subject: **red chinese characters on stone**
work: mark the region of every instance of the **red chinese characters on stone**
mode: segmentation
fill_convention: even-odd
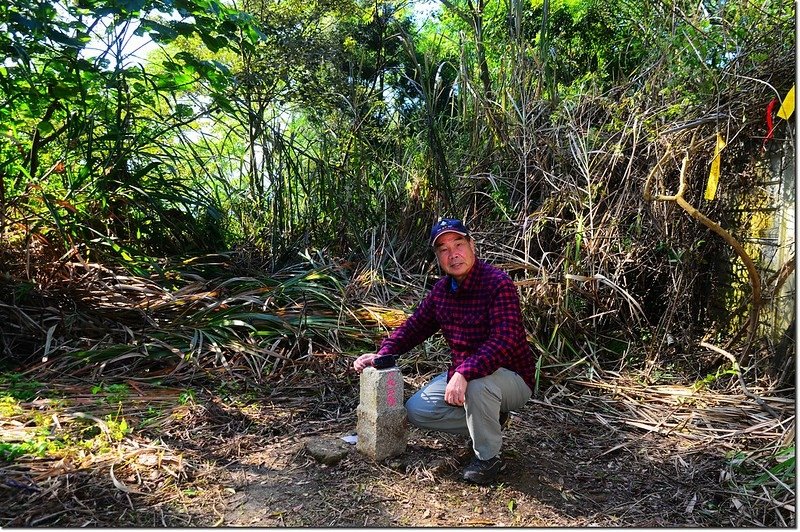
[[[395,383],[396,383],[394,375],[390,375],[387,379],[387,404],[392,407],[397,405],[397,399],[395,396]]]

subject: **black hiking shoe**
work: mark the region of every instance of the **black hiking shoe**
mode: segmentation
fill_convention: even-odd
[[[476,457],[473,460],[463,471],[463,479],[478,484],[483,485],[488,484],[494,481],[498,474],[505,466],[499,456],[486,460],[481,460]]]
[[[500,412],[499,419],[501,430],[507,429],[510,424],[510,413],[508,412]]]

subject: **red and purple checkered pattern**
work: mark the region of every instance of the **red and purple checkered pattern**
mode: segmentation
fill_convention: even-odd
[[[530,388],[534,390],[535,361],[530,347],[527,342],[520,309],[518,293],[513,282],[505,272],[479,260],[455,292],[451,288],[451,277],[447,276],[439,280],[410,317],[387,338],[382,342],[378,355],[402,355],[441,329],[451,351],[451,363],[448,373],[448,380],[456,370],[463,375],[467,381],[489,375],[502,366],[519,374]]]

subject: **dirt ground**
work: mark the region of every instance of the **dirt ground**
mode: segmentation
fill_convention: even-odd
[[[218,394],[199,394],[192,404],[176,407],[168,422],[136,433],[131,445],[109,471],[108,464],[82,469],[66,468],[64,463],[38,464],[38,477],[31,468],[24,477],[38,479],[36,491],[1,487],[0,496],[10,501],[0,512],[4,526],[269,527],[415,527],[420,526],[615,527],[752,526],[746,503],[731,488],[726,455],[733,447],[677,430],[669,436],[617,421],[609,413],[610,402],[589,394],[552,393],[532,400],[513,416],[504,436],[505,469],[493,486],[477,486],[461,481],[460,470],[471,458],[468,438],[412,429],[405,454],[377,464],[349,446],[344,459],[330,466],[316,461],[307,450],[308,442],[324,440],[347,446],[340,437],[355,434],[357,395],[351,386],[333,389],[313,384],[247,401],[219,398]],[[410,395],[422,378],[407,380],[406,392]],[[629,408],[620,402],[619,413]]]
[[[472,457],[465,438],[413,430],[406,453],[385,463],[371,463],[353,449],[342,462],[330,467],[308,458],[301,441],[280,441],[244,457],[228,468],[224,483],[232,489],[221,524],[231,526],[397,527],[414,526],[512,526],[535,527],[634,526],[638,527],[732,525],[736,522],[735,508],[727,502],[718,481],[725,466],[721,457],[652,435],[626,434],[571,413],[531,405],[515,416],[506,433],[504,455],[507,465],[495,485],[484,487],[467,484],[460,479],[460,470]]]

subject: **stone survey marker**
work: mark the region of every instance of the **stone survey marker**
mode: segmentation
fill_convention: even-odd
[[[358,451],[377,461],[396,456],[404,452],[406,447],[408,438],[406,412],[404,403],[402,372],[396,367],[381,369],[366,367],[360,375],[360,402],[357,408],[357,428],[358,438],[356,447]]]

